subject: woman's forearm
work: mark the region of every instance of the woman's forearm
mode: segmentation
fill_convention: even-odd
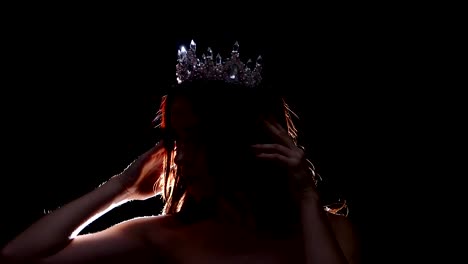
[[[307,264],[316,263],[340,264],[348,263],[335,237],[335,235],[330,225],[326,214],[318,198],[317,194],[313,191],[307,191],[302,195],[301,204],[301,216],[303,231],[303,235],[305,247],[306,261]]]
[[[118,205],[126,202],[126,193],[121,184],[112,178],[111,180],[85,195],[65,205],[40,219],[10,242],[2,249],[1,254],[7,257],[19,257],[23,258],[36,257],[42,257],[51,255],[65,247],[81,230],[97,218]]]

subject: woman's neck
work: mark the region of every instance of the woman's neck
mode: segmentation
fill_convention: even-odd
[[[294,220],[295,218],[293,214],[280,212],[278,208],[283,211],[285,206],[279,204],[274,201],[268,201],[271,203],[278,204],[279,207],[274,207],[270,204],[269,206],[262,203],[254,204],[246,195],[238,193],[233,195],[226,196],[208,197],[198,200],[188,198],[180,213],[184,217],[187,222],[197,222],[205,220],[215,221],[217,223],[243,229],[250,232],[259,233],[270,236],[282,233],[287,234],[294,231]]]
[[[229,199],[225,197],[220,197],[217,201],[216,206],[216,210],[214,216],[216,221],[223,223],[231,224],[250,229],[255,230],[258,223],[255,218],[255,214],[252,210],[252,206],[243,195],[237,194],[233,198]]]

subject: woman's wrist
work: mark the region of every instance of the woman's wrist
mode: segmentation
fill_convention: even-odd
[[[101,187],[105,188],[115,197],[114,199],[116,203],[128,200],[132,199],[131,198],[131,193],[119,177],[119,175],[113,177],[101,186]]]

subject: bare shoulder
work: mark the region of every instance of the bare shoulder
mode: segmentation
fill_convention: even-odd
[[[174,218],[172,216],[164,215],[160,215],[156,216],[152,216],[136,217],[119,223],[118,225],[133,227],[139,231],[146,232],[152,230],[156,230],[162,228],[168,227],[170,224],[174,222],[172,218]]]
[[[165,241],[168,237],[171,231],[177,227],[177,223],[174,216],[167,215],[161,215],[157,216],[151,216],[139,217],[128,220],[117,225],[127,225],[143,239],[148,242],[154,246],[159,246],[161,241]]]
[[[150,259],[158,261],[164,261],[167,256],[164,255],[167,248],[167,244],[170,242],[170,238],[173,236],[174,230],[178,230],[178,223],[174,216],[166,215],[159,215],[157,216],[152,216],[136,217],[119,223],[110,228],[112,229],[121,230],[127,239],[131,239],[132,237],[140,243],[141,252],[139,251],[142,257],[148,255]]]
[[[340,246],[344,253],[350,263],[359,263],[360,255],[360,238],[357,230],[354,224],[345,216],[327,213],[330,225]]]
[[[77,264],[112,263],[116,264],[121,263],[152,263],[163,260],[164,250],[161,246],[165,236],[165,228],[171,217],[161,216],[151,216],[149,217],[140,217],[121,222],[101,231],[88,234],[79,235],[70,240],[67,246],[52,255],[38,259],[28,259],[26,263],[55,264],[73,263]],[[22,263],[23,257],[12,256],[7,261],[0,256],[1,263],[15,260],[15,263]]]
[[[145,240],[147,244],[156,249],[160,252],[166,251],[168,246],[172,241],[177,234],[180,233],[180,229],[184,227],[176,217],[172,215],[160,215],[158,216],[151,216],[147,217],[135,218],[131,220],[136,227],[137,225],[138,232],[141,232],[142,236]]]

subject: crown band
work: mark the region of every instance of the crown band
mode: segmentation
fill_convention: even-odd
[[[213,58],[213,52],[210,47],[207,50],[208,55],[203,54],[201,59],[196,57],[196,44],[192,39],[189,50],[186,50],[183,45],[178,51],[178,62],[176,66],[176,78],[178,83],[194,80],[221,80],[228,83],[236,83],[244,85],[248,87],[253,87],[258,86],[262,79],[261,73],[262,67],[262,58],[260,55],[254,64],[250,58],[245,65],[239,58],[239,45],[237,41],[234,45],[231,53],[231,57],[223,61],[219,52],[215,58]]]

